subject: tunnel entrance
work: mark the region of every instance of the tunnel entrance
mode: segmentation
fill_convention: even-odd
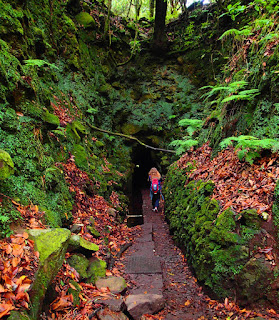
[[[131,188],[129,197],[130,199],[129,215],[127,220],[128,222],[128,226],[132,226],[144,223],[143,222],[142,209],[142,197],[141,190],[144,189],[149,188],[148,175],[149,170],[153,167],[159,168],[159,161],[157,161],[156,153],[150,149],[138,145],[133,148],[132,159],[134,165],[134,169],[133,173],[132,178]]]

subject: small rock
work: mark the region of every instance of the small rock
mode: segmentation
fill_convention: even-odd
[[[139,294],[137,295],[129,295],[126,300],[125,302],[127,307],[127,310],[132,317],[136,320],[139,320],[143,314],[153,314],[158,312],[162,309],[164,308],[164,303],[165,303],[164,299],[162,295],[154,294]]]
[[[107,307],[111,310],[115,312],[117,312],[124,311],[126,308],[126,306],[124,302],[124,298],[122,297],[121,296],[116,298],[112,297],[109,299],[104,299],[104,298],[100,296],[101,297],[96,297],[94,301],[99,304],[101,304]]]
[[[128,320],[128,318],[124,313],[120,312],[116,312],[111,310],[107,308],[100,310],[97,314],[97,318],[100,320]]]
[[[127,286],[125,279],[121,277],[116,277],[112,276],[107,278],[98,279],[95,284],[98,290],[99,290],[102,288],[108,288],[110,291],[111,292],[116,294],[124,292],[126,290]]]
[[[107,211],[108,215],[115,218],[117,217],[117,210],[116,210],[113,208],[108,208]]]
[[[85,224],[73,224],[73,225],[70,230],[72,233],[79,233],[84,225]]]

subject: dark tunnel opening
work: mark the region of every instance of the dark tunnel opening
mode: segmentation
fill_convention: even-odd
[[[143,204],[141,190],[144,189],[149,188],[148,175],[149,170],[153,167],[159,167],[159,161],[156,161],[157,159],[156,153],[150,149],[146,148],[142,146],[137,146],[133,148],[133,155],[132,160],[134,165],[134,169],[132,177],[131,188],[129,197],[130,201],[129,214],[132,216],[142,216],[142,202]],[[130,225],[134,225],[143,223],[143,219],[135,217],[131,219]]]

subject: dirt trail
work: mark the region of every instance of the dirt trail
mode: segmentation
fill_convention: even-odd
[[[169,229],[167,224],[164,220],[162,205],[158,213],[153,213],[149,194],[149,190],[142,190],[143,204],[142,208],[144,219],[144,223],[142,227],[142,234],[128,251],[124,258],[123,262],[126,267],[126,272],[133,284],[131,291],[132,294],[147,294],[151,293],[158,294],[162,294],[165,300],[165,308],[160,313],[161,319],[171,320],[212,319],[213,315],[207,304],[206,297],[193,276],[181,251],[175,245],[169,233]]]

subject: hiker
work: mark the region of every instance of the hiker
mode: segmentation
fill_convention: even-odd
[[[152,207],[154,212],[158,212],[160,198],[161,192],[161,182],[162,180],[161,175],[158,170],[154,167],[152,168],[151,168],[148,174],[148,181],[151,183],[150,188],[150,194],[152,202]]]

